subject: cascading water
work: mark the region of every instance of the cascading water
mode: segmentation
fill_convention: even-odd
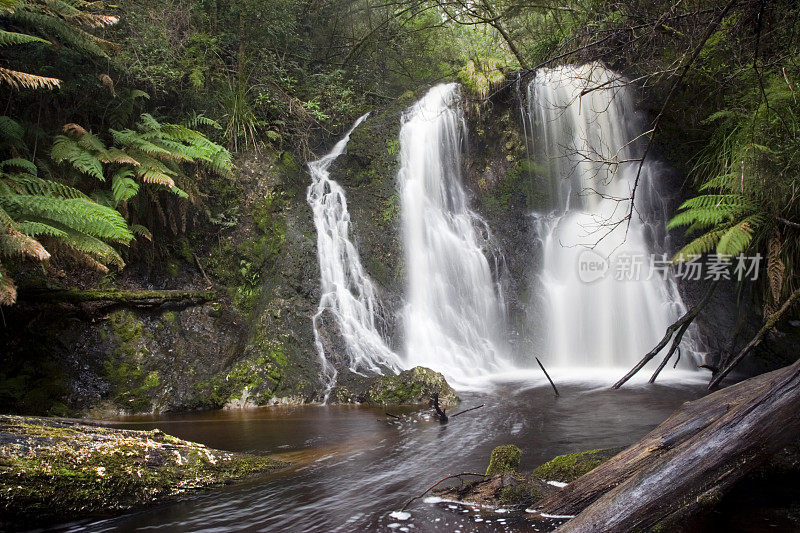
[[[357,249],[349,238],[350,218],[344,191],[338,183],[330,178],[329,168],[335,159],[344,153],[351,134],[367,118],[368,114],[361,117],[327,155],[308,164],[312,182],[307,191],[307,200],[312,208],[317,235],[317,247],[321,278],[321,296],[317,312],[313,318],[315,342],[328,386],[328,393],[335,382],[337,371],[328,359],[321,335],[320,323],[325,313],[329,313],[333,318],[343,341],[350,369],[355,372],[371,371],[380,373],[387,368],[397,371],[400,367],[400,359],[386,344],[376,325],[376,317],[378,306],[374,286],[364,270]]]
[[[640,171],[633,216],[626,220],[643,150],[643,129],[624,79],[597,64],[538,70],[528,88],[527,101],[534,158],[552,185],[551,195],[554,212],[535,215],[543,252],[541,279],[545,309],[543,314],[544,354],[553,366],[574,367],[630,367],[657,343],[669,325],[685,311],[673,277],[653,273],[648,267],[652,253],[666,252],[665,211],[658,189],[659,165],[646,160]],[[684,338],[684,355],[695,353],[691,330]]]
[[[401,198],[402,235],[406,261],[407,283],[407,304],[404,314],[406,362],[409,366],[422,365],[444,373],[453,383],[462,384],[472,378],[507,369],[504,318],[504,304],[486,257],[488,229],[484,221],[469,209],[462,183],[461,156],[466,129],[460,106],[458,87],[455,83],[435,86],[405,113],[400,133],[401,167],[398,178]]]

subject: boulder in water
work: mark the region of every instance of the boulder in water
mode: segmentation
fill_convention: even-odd
[[[331,397],[342,403],[364,403],[378,405],[428,405],[433,394],[438,393],[440,406],[445,409],[457,404],[460,400],[456,392],[447,382],[442,374],[427,368],[418,366],[395,375],[376,376],[365,378],[356,375],[348,376],[347,383],[343,384],[334,390]]]
[[[492,476],[503,473],[516,471],[519,467],[522,453],[521,449],[514,445],[502,445],[494,448],[491,453],[490,462],[486,471],[486,476]]]

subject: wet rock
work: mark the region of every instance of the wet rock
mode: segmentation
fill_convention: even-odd
[[[503,473],[516,471],[519,467],[522,453],[521,449],[514,445],[502,445],[494,448],[491,454],[490,461],[486,471],[486,476],[492,476]]]
[[[204,489],[280,468],[287,464],[268,457],[219,451],[173,437],[158,430],[148,431],[119,430],[83,424],[70,420],[7,416],[0,416],[0,529],[30,527],[40,524],[84,518],[88,515],[111,514],[175,498]]]
[[[379,405],[428,405],[433,394],[438,393],[441,408],[447,409],[457,404],[460,400],[457,394],[446,381],[443,375],[427,368],[421,367],[416,367],[396,375],[392,374],[368,377],[352,375],[332,391],[331,399],[343,403],[365,403]]]

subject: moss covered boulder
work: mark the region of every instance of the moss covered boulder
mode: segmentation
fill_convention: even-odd
[[[430,369],[422,367],[416,367],[402,372],[398,375],[382,376],[376,379],[369,388],[366,395],[366,403],[382,405],[427,404],[434,393],[438,393],[440,404],[444,409],[457,404],[460,400],[456,393],[446,381],[443,375]]]
[[[284,463],[268,457],[226,452],[207,448],[203,445],[175,438],[158,430],[148,431],[120,430],[81,424],[69,420],[8,416],[0,416],[0,529],[25,527],[49,522],[73,520],[99,514],[107,515],[178,497],[184,494],[280,468]]]
[[[351,373],[341,376],[337,385],[332,391],[331,400],[340,403],[363,403],[377,405],[429,405],[432,395],[438,392],[440,406],[446,409],[457,404],[460,400],[454,389],[448,384],[443,375],[425,367],[415,367],[395,375],[387,371],[387,375],[362,376]]]
[[[514,445],[502,445],[494,448],[491,454],[489,464],[486,471],[486,476],[492,476],[504,473],[517,471],[520,465],[522,450]]]

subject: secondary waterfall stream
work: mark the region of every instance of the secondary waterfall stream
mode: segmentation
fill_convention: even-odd
[[[553,212],[537,215],[538,234],[542,241],[543,257],[541,280],[544,293],[544,357],[557,367],[630,367],[656,344],[666,330],[685,310],[673,277],[669,272],[647,270],[652,254],[667,252],[665,227],[666,215],[659,189],[659,164],[647,158],[638,173],[644,147],[642,122],[637,115],[632,94],[623,77],[596,64],[539,70],[528,87],[527,110],[533,141],[533,157],[550,183]],[[691,329],[684,339],[684,354],[694,354]],[[635,208],[631,210],[629,199],[635,187]]]
[[[313,318],[314,335],[317,352],[321,360],[329,391],[335,382],[337,371],[327,356],[321,334],[320,324],[327,312],[332,316],[343,340],[344,348],[349,358],[348,365],[353,372],[380,372],[386,367],[396,370],[400,367],[399,358],[386,344],[376,324],[378,304],[374,288],[361,263],[357,249],[349,237],[351,223],[344,191],[338,183],[331,179],[329,169],[334,160],[344,153],[351,134],[367,118],[368,114],[361,117],[327,155],[308,164],[312,182],[307,191],[307,200],[312,208],[317,235],[317,248],[321,277],[321,296],[317,312]]]
[[[423,365],[441,372],[455,382],[509,368],[505,360],[504,325],[504,304],[485,253],[490,236],[486,223],[470,209],[462,183],[462,167],[461,158],[466,128],[461,110],[458,84],[437,85],[405,113],[400,133],[401,169],[398,176],[401,202],[402,235],[407,271],[407,303],[404,315],[406,360],[409,365]]]

